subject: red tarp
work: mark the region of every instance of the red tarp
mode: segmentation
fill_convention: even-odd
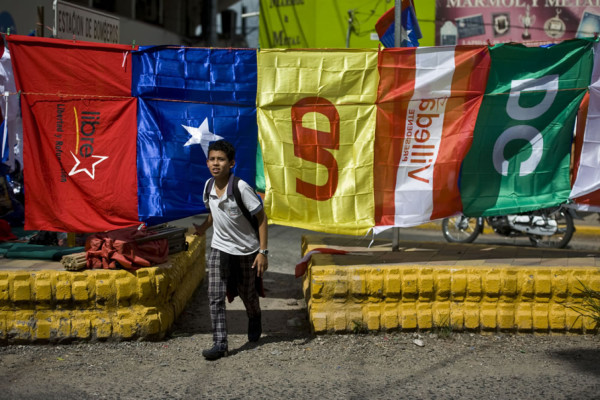
[[[119,266],[129,270],[136,270],[142,267],[148,267],[162,263],[167,261],[168,257],[169,247],[167,239],[162,239],[150,240],[139,244],[137,241],[148,236],[147,230],[139,230],[135,227],[130,227],[115,231],[105,233],[95,234],[87,239],[85,248],[87,253],[87,268],[92,269],[115,269]]]

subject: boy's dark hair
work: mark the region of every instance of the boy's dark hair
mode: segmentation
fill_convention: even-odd
[[[235,155],[236,151],[233,145],[229,142],[225,140],[220,140],[213,142],[209,145],[208,150],[209,155],[211,151],[223,151],[227,157],[230,161],[235,160]]]

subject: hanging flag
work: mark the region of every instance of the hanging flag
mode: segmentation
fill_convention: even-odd
[[[463,163],[461,175],[461,195],[465,214],[469,216],[483,216],[511,214],[559,205],[567,200],[570,192],[569,170],[572,135],[577,110],[590,82],[593,63],[593,41],[576,39],[563,42],[548,48],[528,47],[512,44],[497,45],[490,50],[492,65],[486,91],[476,124],[472,146]]]
[[[374,225],[373,182],[373,146],[376,120],[377,54],[376,50],[261,50],[258,56],[258,76],[257,117],[264,164],[267,191],[265,201],[266,212],[274,223],[324,232],[348,234],[364,234]]]
[[[588,137],[585,136],[586,131],[590,97],[590,92],[588,91],[584,96],[578,110],[575,130],[575,134],[573,150],[573,157],[571,173],[571,180],[573,184],[577,181],[579,168],[581,163],[581,156],[585,140],[589,140],[591,136],[589,134],[593,132],[588,132]],[[574,194],[573,189],[570,194]],[[593,81],[591,87],[593,86]]]
[[[149,47],[133,54],[133,95],[139,96],[138,111],[137,171],[138,181],[139,214],[141,219],[152,224],[186,217],[206,211],[202,198],[205,181],[211,176],[206,164],[208,147],[211,142],[221,139],[229,140],[236,147],[236,164],[234,173],[253,186],[256,172],[257,129],[256,118],[256,51],[249,49],[215,49],[172,47]]]
[[[17,89],[21,91],[24,137],[25,229],[76,232],[97,232],[138,224],[135,164],[136,130],[136,99],[131,97],[131,73],[130,46],[112,45],[11,35],[8,39],[15,75]]]
[[[378,112],[375,151],[375,176],[376,232],[395,226],[407,227],[452,215],[462,210],[458,185],[460,165],[470,146],[478,110],[482,100],[489,71],[490,59],[487,47],[460,46],[456,47],[437,47],[402,49],[386,49],[380,52],[379,61],[380,80],[378,95]]]
[[[131,97],[131,54],[132,46],[126,45],[111,45],[107,44],[16,35],[7,36],[18,90],[30,89],[33,93],[71,95],[122,96]]]
[[[581,105],[577,120],[577,130],[575,140],[573,171],[573,186],[569,197],[574,200],[577,208],[588,211],[591,207],[600,208],[600,202],[594,202],[600,199],[600,152],[600,62],[599,45],[595,43],[595,60],[591,83],[589,91]]]
[[[15,170],[15,161],[18,160],[22,168],[22,146],[15,153],[15,145],[23,143],[19,139],[19,135],[22,130],[22,124],[19,115],[19,97],[17,92],[12,68],[10,50],[4,47],[4,41],[0,35],[0,50],[4,50],[0,56],[0,118],[3,125],[0,131],[1,144],[0,145],[0,156],[3,163],[9,166],[11,170]]]
[[[419,47],[419,41],[422,37],[414,6],[412,0],[402,0],[401,23],[401,42],[400,47]],[[381,43],[387,48],[395,47],[395,7],[393,7],[385,12],[376,23],[375,28]]]
[[[579,194],[573,198],[575,184],[571,192],[569,207],[582,211],[591,212],[600,212],[600,189],[594,189],[593,186],[598,183],[588,179],[595,174],[598,168],[592,168],[595,157],[597,166],[599,165],[598,158],[598,150],[596,144],[593,139],[598,136],[596,132],[587,129],[587,121],[590,99],[590,93],[595,91],[593,87],[596,80],[595,75],[596,68],[598,64],[596,62],[595,65],[590,91],[585,95],[578,112],[573,154],[572,173],[571,181],[575,183],[579,182],[580,187],[592,186],[585,194]],[[584,143],[585,141],[585,166],[581,166]],[[589,120],[591,125],[595,124],[594,117]],[[582,180],[582,175],[588,176]],[[582,174],[579,173],[581,167]],[[599,95],[596,92],[595,96]]]

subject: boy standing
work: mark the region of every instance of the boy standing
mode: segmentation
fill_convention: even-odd
[[[208,295],[213,334],[213,347],[202,352],[203,356],[209,360],[215,360],[227,355],[228,350],[225,299],[227,292],[237,291],[244,303],[249,320],[248,329],[248,340],[252,342],[258,341],[262,332],[261,315],[258,293],[256,289],[256,280],[262,277],[268,267],[267,232],[267,218],[260,200],[247,182],[235,180],[231,171],[235,164],[235,150],[232,144],[223,139],[209,144],[207,165],[214,179],[211,186],[208,180],[204,192],[204,202],[210,213],[202,225],[194,225],[197,235],[203,235],[210,226],[214,226],[210,253],[207,266],[208,272]],[[233,185],[237,181],[243,205],[258,221],[258,236],[252,225],[238,205],[236,200]]]

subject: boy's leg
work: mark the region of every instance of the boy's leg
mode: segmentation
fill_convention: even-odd
[[[252,265],[256,254],[244,256],[239,256],[240,269],[242,277],[241,282],[238,280],[238,292],[245,306],[247,314],[249,318],[260,316],[261,312],[259,301],[259,296],[256,290],[256,269],[252,269]]]
[[[226,279],[222,277],[221,270],[221,252],[211,248],[208,263],[208,292],[210,313],[213,333],[213,341],[216,346],[227,348],[227,335],[226,312],[225,297],[226,299]]]
[[[251,267],[256,256],[256,254],[246,256],[240,256],[240,268],[242,277],[241,282],[238,282],[238,292],[245,306],[247,314],[249,318],[248,331],[248,337],[249,341],[254,342],[258,341],[262,332],[261,315],[261,311],[259,301],[259,296],[256,289],[256,270]]]

